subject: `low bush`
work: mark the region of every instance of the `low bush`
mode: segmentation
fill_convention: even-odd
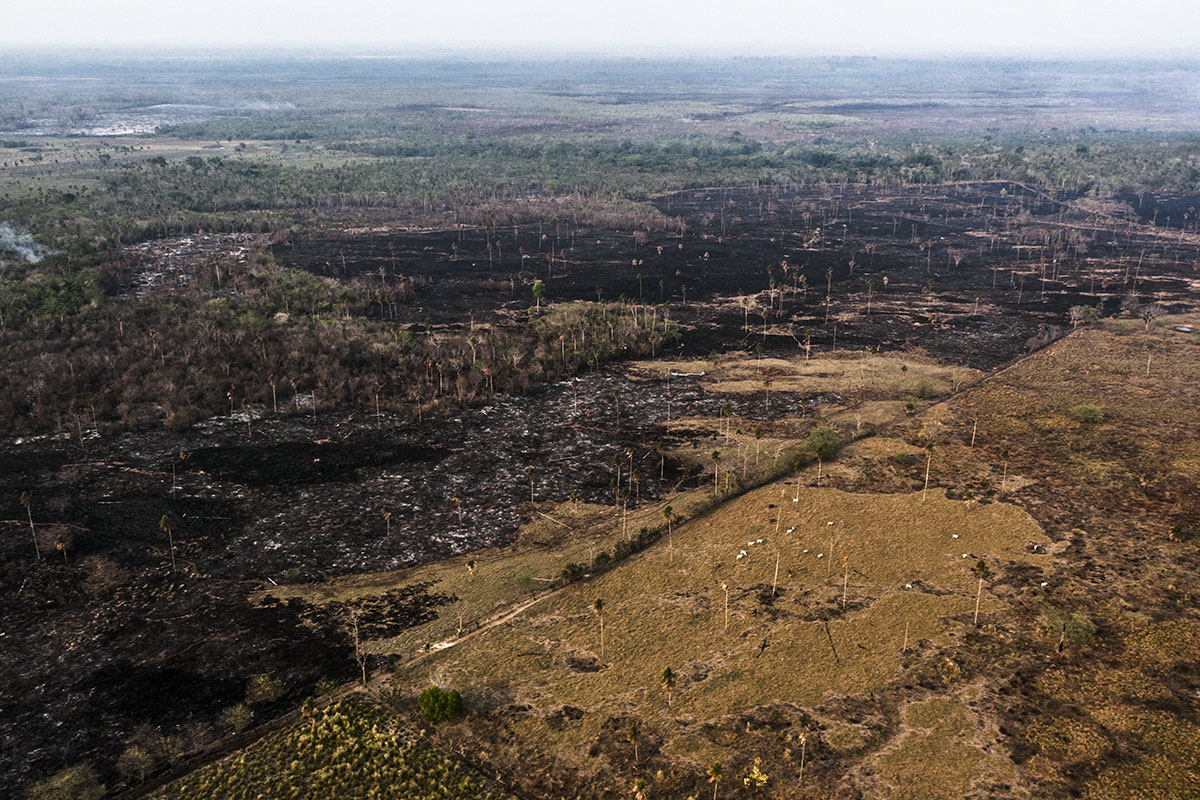
[[[280,682],[272,676],[264,674],[255,676],[248,682],[245,698],[245,702],[249,705],[267,705],[280,699],[284,693],[284,688]]]
[[[418,701],[419,707],[423,715],[432,722],[439,722],[453,720],[463,715],[463,704],[461,696],[458,691],[453,689],[445,691],[435,686],[431,686],[420,694]]]
[[[242,703],[223,709],[217,720],[221,726],[233,733],[240,733],[246,730],[253,721],[254,713],[246,704]]]

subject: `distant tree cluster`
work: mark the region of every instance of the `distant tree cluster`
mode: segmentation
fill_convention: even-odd
[[[132,428],[161,424],[180,430],[206,418],[254,406],[276,413],[312,413],[322,409],[353,407],[417,416],[484,401],[497,392],[522,392],[536,384],[599,366],[612,359],[653,354],[677,333],[665,310],[617,303],[550,306],[521,325],[476,325],[472,331],[448,333],[398,327],[367,316],[374,300],[336,282],[303,273],[280,271],[254,278],[242,295],[214,300],[185,294],[132,303],[112,303],[71,316],[35,316],[17,330],[0,330],[0,373],[9,383],[0,400],[0,430],[82,430],[115,425]]]

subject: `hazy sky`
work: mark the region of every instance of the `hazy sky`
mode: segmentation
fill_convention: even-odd
[[[1026,53],[1080,51],[1093,55],[1124,55],[1200,49],[1200,4],[1183,0],[811,0],[556,0],[206,0],[187,2],[176,0],[13,0],[0,7],[0,47],[18,45],[112,46],[116,45],[234,47],[252,45],[402,50],[444,48],[540,52],[602,49],[649,54],[678,48],[810,53],[843,52],[907,53],[1018,50]]]

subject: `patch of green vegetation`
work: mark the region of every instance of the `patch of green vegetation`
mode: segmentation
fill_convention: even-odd
[[[1097,635],[1097,626],[1088,614],[1082,611],[1071,611],[1048,606],[1043,611],[1043,625],[1048,632],[1060,634],[1064,640],[1073,644],[1086,645],[1095,643]]]
[[[191,774],[154,794],[157,799],[200,800],[217,797],[232,800],[257,800],[265,797],[280,800],[321,797],[403,797],[407,800],[461,800],[466,797],[497,800],[505,796],[484,782],[480,776],[433,748],[426,740],[406,730],[396,718],[361,698],[351,697],[323,710],[314,711],[311,719],[266,737],[222,761]]]
[[[841,443],[836,431],[827,426],[818,426],[809,433],[805,440],[805,447],[812,452],[814,456],[823,460],[829,460],[835,457],[840,449]]]
[[[1088,403],[1075,406],[1072,410],[1072,416],[1078,421],[1091,424],[1099,423],[1105,421],[1105,412],[1100,406]]]
[[[91,766],[82,765],[64,769],[33,787],[28,796],[29,800],[98,800],[105,795],[106,789],[100,782],[97,772]]]
[[[453,689],[447,691],[435,686],[431,686],[422,692],[418,699],[418,707],[425,718],[432,722],[441,722],[456,719],[462,715],[464,710],[462,698],[459,692]]]

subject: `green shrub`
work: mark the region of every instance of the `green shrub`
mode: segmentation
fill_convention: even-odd
[[[560,576],[561,581],[565,584],[572,583],[581,579],[586,574],[586,570],[585,566],[575,562],[570,562],[563,569]]]
[[[902,453],[894,453],[888,458],[896,463],[905,466],[911,466],[917,463],[917,457],[911,453],[904,452]]]
[[[145,747],[135,744],[125,748],[116,764],[117,769],[122,778],[129,783],[139,783],[145,781],[148,775],[155,770],[155,758]]]
[[[250,705],[264,705],[272,703],[281,698],[284,693],[284,688],[278,680],[269,675],[264,674],[255,676],[248,682],[245,698],[245,702]]]
[[[234,733],[240,733],[247,729],[253,720],[254,712],[243,702],[223,710],[219,715],[218,720],[221,726]]]
[[[1104,411],[1098,406],[1093,404],[1081,404],[1074,407],[1072,411],[1072,415],[1076,420],[1086,423],[1099,423],[1104,421],[1105,417]]]
[[[438,722],[456,719],[463,714],[463,705],[461,696],[457,690],[444,691],[436,686],[431,686],[420,694],[418,702],[420,710],[425,717],[432,722]]]
[[[106,787],[101,784],[95,770],[90,765],[78,765],[63,770],[33,787],[29,794],[30,800],[99,800],[106,792]]]
[[[1080,611],[1068,612],[1060,609],[1048,608],[1043,611],[1047,627],[1051,633],[1058,633],[1064,636],[1065,640],[1075,644],[1091,644],[1096,640],[1097,626],[1087,613]]]
[[[933,399],[937,394],[936,390],[931,380],[927,378],[921,378],[918,382],[913,392],[916,397],[920,399],[927,400]]]
[[[806,438],[805,443],[806,447],[822,460],[829,460],[836,456],[840,448],[840,442],[836,431],[827,426],[818,426],[811,431]]]

